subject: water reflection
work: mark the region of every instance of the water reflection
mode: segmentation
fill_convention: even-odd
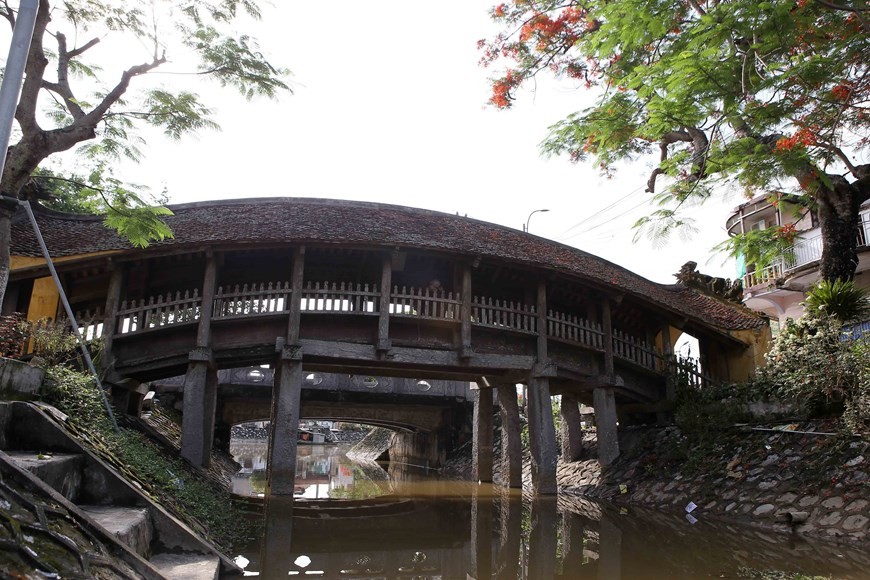
[[[515,490],[458,482],[440,481],[409,467],[390,466],[391,480],[383,479],[377,485],[386,494],[374,499],[330,500],[271,499],[265,506],[262,539],[243,553],[250,562],[246,570],[268,578],[299,576],[310,578],[505,578],[543,579],[554,578],[642,578],[757,577],[760,570],[848,578],[865,578],[870,558],[861,551],[743,527],[703,521],[692,524],[678,514],[600,504],[577,497],[523,498]]]
[[[348,445],[298,445],[297,452],[296,477],[293,496],[309,499],[335,498],[339,499],[375,497],[389,492],[389,475],[376,464],[364,464],[356,463],[347,458]],[[232,480],[233,493],[243,496],[262,497],[265,491],[268,444],[266,439],[233,439],[229,448],[234,458],[242,467]]]

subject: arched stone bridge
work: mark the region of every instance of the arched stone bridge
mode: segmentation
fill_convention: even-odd
[[[214,423],[218,368],[270,363],[276,369],[272,411],[271,492],[291,494],[300,394],[305,373],[315,372],[475,381],[484,389],[496,388],[510,433],[516,417],[515,382],[528,384],[534,479],[539,491],[554,492],[556,453],[550,402],[551,394],[563,394],[569,425],[577,421],[576,399],[595,403],[603,462],[617,454],[615,404],[662,401],[674,396],[665,377],[674,342],[683,330],[699,339],[704,374],[719,380],[746,378],[764,343],[764,321],[744,309],[682,287],[657,284],[585,252],[518,231],[467,218],[400,206],[314,199],[274,198],[175,205],[168,221],[176,236],[143,250],[133,248],[103,227],[100,219],[39,210],[37,219],[63,278],[67,294],[91,334],[103,336],[110,379],[146,381],[185,373],[183,456],[196,465],[207,462]],[[29,318],[56,317],[57,305],[39,250],[22,211],[13,217],[11,284],[2,311],[26,311]],[[487,480],[491,450],[491,395],[481,390],[476,437],[479,477]],[[518,465],[506,480],[517,482]]]

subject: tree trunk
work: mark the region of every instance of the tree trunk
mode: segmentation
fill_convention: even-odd
[[[859,221],[860,196],[853,185],[837,180],[831,188],[825,187],[816,197],[818,204],[818,215],[820,223],[823,247],[820,263],[820,271],[821,279],[830,281],[841,280],[853,280],[858,263],[857,248],[857,237]]]

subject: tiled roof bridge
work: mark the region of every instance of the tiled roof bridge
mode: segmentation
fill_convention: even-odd
[[[494,258],[591,281],[613,290],[638,296],[678,314],[727,330],[740,330],[761,327],[766,321],[747,309],[724,302],[678,285],[664,285],[653,282],[608,261],[578,249],[505,227],[469,218],[433,211],[386,204],[309,198],[252,198],[248,199],[202,202],[170,206],[175,215],[166,219],[176,236],[150,247],[185,247],[215,244],[258,244],[291,243],[382,246],[447,252]],[[64,214],[39,208],[35,214],[50,251],[55,258],[104,251],[133,249],[130,244],[103,225],[101,217]],[[19,211],[13,220],[12,255],[41,256],[40,250],[23,211]]]

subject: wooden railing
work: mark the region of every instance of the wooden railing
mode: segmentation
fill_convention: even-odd
[[[291,290],[289,281],[273,283],[253,285],[218,286],[215,295],[213,315],[216,319],[236,318],[260,314],[289,312]]]
[[[671,371],[676,380],[685,382],[690,387],[698,390],[713,386],[715,382],[710,376],[705,374],[700,370],[698,361],[694,359],[681,357],[673,357],[671,360]]]
[[[390,298],[390,316],[422,318],[436,320],[460,321],[461,300],[459,294],[432,289],[411,288],[394,286]]]
[[[537,334],[537,315],[534,307],[511,301],[501,301],[479,296],[472,299],[472,324],[482,326],[512,330],[532,334]]]
[[[345,283],[313,282],[309,281],[303,285],[301,308],[303,312],[347,313],[358,314],[377,314],[380,294],[377,285]]]
[[[660,366],[659,362],[661,358],[660,354],[652,347],[645,342],[635,338],[615,328],[613,332],[614,356],[616,357],[628,360],[642,367],[654,370],[659,370]]]
[[[93,311],[87,310],[74,313],[79,329],[81,336],[86,340],[92,340],[103,336],[104,332],[104,315],[101,308]],[[72,326],[67,322],[68,327]]]
[[[114,330],[115,334],[126,334],[140,332],[150,329],[197,321],[200,314],[201,299],[197,288],[192,291],[169,293],[164,296],[151,297],[146,300],[123,301],[119,309]]]
[[[548,336],[555,339],[581,344],[594,349],[603,350],[604,333],[600,324],[572,315],[550,311],[547,318],[548,326]]]
[[[122,303],[113,329],[116,334],[131,334],[150,329],[195,321],[199,319],[201,302],[198,290]],[[215,292],[213,316],[216,320],[235,319],[261,315],[279,315],[289,313],[293,290],[287,281],[247,285],[221,286]],[[303,314],[348,314],[379,315],[381,292],[377,285],[369,284],[308,281],[303,285],[300,300]],[[394,286],[389,298],[389,313],[391,317],[421,318],[459,323],[462,301],[459,294],[434,289]],[[476,296],[471,301],[471,325],[534,335],[538,333],[538,315],[534,306],[512,301]],[[547,336],[552,339],[579,345],[598,351],[604,351],[604,332],[601,324],[573,315],[550,310],[547,316]],[[613,336],[614,356],[650,370],[665,372],[667,366],[662,355],[646,342],[615,329]],[[102,332],[101,317],[83,313],[83,319],[92,321],[81,325],[86,336],[99,336]]]

